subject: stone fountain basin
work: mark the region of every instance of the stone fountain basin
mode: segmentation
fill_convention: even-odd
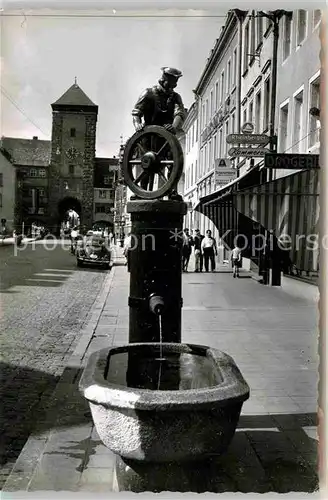
[[[176,390],[155,390],[139,387],[128,387],[120,374],[112,376],[112,381],[107,379],[109,370],[117,354],[133,357],[129,370],[129,377],[136,386],[139,377],[144,378],[142,363],[138,363],[139,357],[151,357],[154,364],[159,355],[159,343],[134,344],[100,350],[90,355],[79,384],[79,389],[89,403],[94,423],[100,438],[107,448],[126,459],[150,462],[174,462],[201,460],[213,454],[222,454],[227,448],[236,430],[243,402],[249,398],[249,387],[232,358],[222,351],[202,345],[162,343],[163,356],[179,358],[187,355],[192,360],[205,356],[208,370],[196,378],[192,385],[197,387],[184,389],[182,383],[176,383]],[[175,378],[180,378],[179,371],[172,370],[173,387]],[[193,370],[193,363],[188,362],[187,371]],[[202,378],[201,385],[196,381]],[[125,373],[127,368],[122,367]]]

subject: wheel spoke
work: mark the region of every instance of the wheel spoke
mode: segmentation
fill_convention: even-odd
[[[154,173],[150,173],[149,176],[149,188],[148,186],[149,191],[152,191],[154,186],[154,181],[155,175]]]
[[[146,150],[140,141],[137,145],[137,146],[139,149],[139,150],[142,155],[146,153]]]
[[[144,179],[146,179],[146,176],[147,178],[149,174],[147,172],[143,171],[144,172],[141,172],[135,180],[135,184],[136,184],[140,182]]]
[[[141,162],[141,159],[138,159],[134,160],[130,160],[129,163],[133,165],[134,164],[136,165],[141,164],[142,160]]]
[[[168,144],[168,143],[166,140],[165,142],[160,149],[156,154],[158,157],[160,154],[163,150]]]
[[[172,160],[161,160],[160,163],[164,165],[169,165],[174,164],[174,161]]]
[[[168,181],[168,180],[163,173],[164,172],[159,171],[158,174],[159,178],[165,182],[166,184]]]

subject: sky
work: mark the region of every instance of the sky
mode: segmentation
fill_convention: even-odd
[[[193,90],[197,84],[211,50],[220,34],[227,9],[216,11],[215,16],[203,11],[147,11],[98,11],[82,10],[60,11],[60,16],[51,11],[45,16],[45,11],[21,9],[15,12],[5,10],[1,17],[1,135],[15,137],[51,139],[51,106],[74,82],[75,76],[79,86],[99,108],[97,130],[96,153],[98,157],[118,156],[121,134],[124,141],[134,133],[131,112],[138,97],[144,89],[157,83],[163,66],[173,66],[181,70],[183,75],[176,90],[181,94],[186,108],[193,103]],[[173,17],[162,17],[163,13]]]

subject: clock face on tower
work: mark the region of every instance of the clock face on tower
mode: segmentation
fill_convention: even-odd
[[[72,160],[76,159],[79,154],[78,150],[74,147],[70,147],[66,152],[67,157],[71,160]]]

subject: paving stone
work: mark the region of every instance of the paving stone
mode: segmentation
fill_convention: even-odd
[[[82,474],[79,485],[79,490],[82,491],[105,492],[113,492],[113,468],[102,468],[90,468],[84,471]]]
[[[110,452],[105,454],[99,453],[97,453],[89,457],[86,466],[86,468],[102,468],[102,469],[106,468],[110,469],[110,468],[114,467],[116,458],[114,454]]]

